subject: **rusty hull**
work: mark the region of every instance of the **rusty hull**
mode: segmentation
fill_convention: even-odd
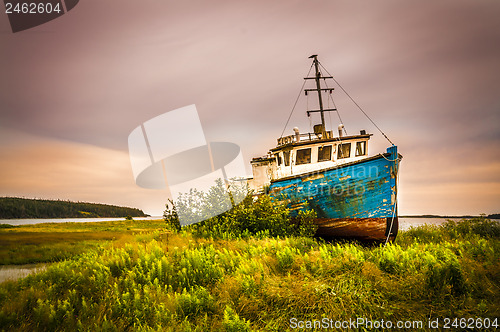
[[[364,242],[385,242],[389,235],[389,241],[393,241],[396,237],[398,232],[398,219],[396,216],[394,219],[390,218],[319,218],[315,219],[318,229],[315,235],[327,239],[352,239]]]
[[[398,230],[397,209],[397,173],[400,157],[397,153],[397,147],[393,146],[387,149],[387,153],[313,172],[298,174],[271,181],[270,190],[270,196],[284,203],[289,208],[291,217],[296,217],[300,211],[315,210],[317,217],[316,222],[319,228],[317,235],[326,238],[341,238],[381,242],[387,240],[395,239]],[[388,232],[391,228],[391,221],[393,221],[392,230]]]

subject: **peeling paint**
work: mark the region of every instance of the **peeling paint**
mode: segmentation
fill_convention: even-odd
[[[330,168],[319,174],[291,177],[271,182],[271,195],[277,197],[282,194],[283,200],[291,210],[291,216],[295,218],[300,210],[314,209],[318,217],[317,222],[320,227],[317,235],[348,237],[363,239],[381,239],[385,237],[387,218],[392,218],[396,200],[395,190],[396,180],[391,176],[397,172],[397,158],[381,157],[350,164],[348,167]],[[394,146],[390,156],[398,155]],[[366,172],[367,169],[376,169],[378,172]],[[301,191],[297,190],[300,184]]]
[[[303,181],[301,182],[311,181],[324,178],[324,174],[320,173],[316,173],[318,174],[315,174],[305,177],[301,179]]]
[[[398,219],[388,221],[387,218],[346,218],[342,219],[330,218],[318,218],[316,221],[318,228],[317,235],[326,238],[355,238],[362,241],[379,242],[384,242],[388,234],[389,236],[389,240],[394,240],[397,234]],[[393,227],[390,236],[389,234],[387,224],[391,222],[392,221]]]

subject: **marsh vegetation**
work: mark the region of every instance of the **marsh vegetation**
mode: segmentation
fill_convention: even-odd
[[[297,227],[287,236],[279,236],[271,231],[258,229],[233,232],[208,224],[178,229],[163,221],[120,221],[84,224],[43,224],[1,229],[0,238],[17,237],[23,241],[7,250],[2,243],[2,262],[55,262],[44,271],[19,280],[0,283],[0,329],[12,331],[19,330],[148,331],[281,331],[290,329],[290,319],[315,320],[325,317],[335,320],[363,317],[370,319],[427,321],[436,317],[498,317],[500,313],[500,224],[483,218],[459,222],[449,222],[440,227],[423,226],[400,233],[394,244],[363,246],[347,242],[329,243],[296,233]],[[28,253],[40,247],[40,255],[35,259]],[[29,242],[26,233],[40,235]],[[254,221],[264,215],[254,210]]]

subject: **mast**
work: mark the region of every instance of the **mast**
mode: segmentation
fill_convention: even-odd
[[[322,134],[322,138],[326,138],[326,129],[324,116],[324,112],[329,111],[338,111],[335,109],[324,109],[321,91],[329,91],[331,92],[335,89],[331,88],[322,89],[321,86],[320,79],[334,78],[330,76],[326,77],[321,75],[319,68],[319,62],[316,55],[312,55],[308,58],[313,58],[313,63],[315,67],[315,77],[308,77],[304,79],[315,79],[316,89],[305,89],[306,96],[308,91],[317,91],[318,95],[319,106],[319,110],[315,110],[307,111],[307,115],[310,116],[310,113],[315,112],[320,112],[321,118]]]
[[[318,93],[319,103],[321,118],[322,129],[323,133],[322,132],[323,137],[325,136],[325,132],[326,130],[325,126],[324,113],[322,97],[321,90],[320,78],[321,74],[319,70],[319,66],[317,58],[317,55],[313,55],[313,61],[315,68],[315,79],[317,91]]]

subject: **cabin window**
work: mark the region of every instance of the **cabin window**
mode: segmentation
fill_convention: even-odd
[[[276,154],[275,156],[276,156],[278,166],[280,166],[282,162],[282,158],[281,158],[280,154]]]
[[[296,165],[306,164],[311,162],[311,148],[306,148],[308,149],[303,149],[297,150],[296,155]]]
[[[366,155],[366,141],[356,142],[356,156],[361,156]]]
[[[290,164],[290,151],[285,151],[283,152],[284,158],[284,162],[285,166],[289,166]]]
[[[351,143],[343,143],[345,144],[340,144],[338,148],[338,154],[337,158],[340,159],[344,158],[348,158],[350,157]]]
[[[332,148],[332,147],[333,146],[330,145],[326,146],[318,147],[318,162],[331,160]]]

